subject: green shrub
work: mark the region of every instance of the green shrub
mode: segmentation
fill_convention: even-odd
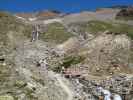
[[[0,100],[14,100],[14,98],[12,96],[8,95],[2,95],[1,97],[0,95]]]
[[[69,66],[74,65],[82,62],[85,58],[81,56],[67,56],[69,57],[65,57],[63,60],[63,63],[60,65],[63,66],[66,68],[71,67]]]
[[[77,55],[69,55],[71,56],[67,56],[62,59],[60,59],[61,61],[60,62],[62,63],[56,62],[59,63],[55,66],[50,68],[54,71],[57,72],[61,72],[62,68],[62,67],[67,68],[72,67],[70,66],[78,64],[84,61],[85,59],[85,57]]]

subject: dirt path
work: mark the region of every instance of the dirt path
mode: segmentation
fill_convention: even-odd
[[[67,100],[73,100],[73,94],[69,87],[65,84],[61,76],[57,74],[55,76],[60,85],[64,90],[67,94],[68,96]]]

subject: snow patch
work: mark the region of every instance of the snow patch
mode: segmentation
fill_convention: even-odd
[[[25,18],[18,16],[14,16],[19,19],[26,20]]]
[[[56,22],[62,23],[62,19],[56,18],[57,19],[52,19],[44,20],[43,23],[46,24],[50,24]]]
[[[32,21],[34,21],[38,19],[36,18],[30,18],[27,20]]]

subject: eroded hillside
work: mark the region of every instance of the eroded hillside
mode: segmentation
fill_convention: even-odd
[[[113,18],[113,20],[110,15],[114,15],[118,11],[109,10],[100,10],[94,13],[87,12],[83,12],[78,14],[71,14],[62,16],[58,16],[48,19],[43,18],[34,20],[23,20],[26,18],[22,17],[14,16],[8,13],[2,12],[0,14],[0,80],[0,100],[104,100],[104,98],[115,100],[129,100],[133,99],[133,94],[132,96],[133,88],[132,84],[133,80],[133,74],[132,76],[133,69],[132,64],[133,66],[133,26],[125,22],[120,22]],[[106,18],[101,20],[102,13],[108,16]],[[85,18],[81,21],[80,18]],[[99,13],[101,15],[98,17]],[[111,20],[106,20],[109,18]]]

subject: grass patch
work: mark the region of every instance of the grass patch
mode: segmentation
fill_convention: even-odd
[[[30,25],[26,25],[22,22],[16,19],[15,17],[8,13],[4,12],[0,12],[0,45],[1,45],[0,49],[0,53],[6,51],[10,51],[12,47],[13,48],[15,46],[11,41],[17,40],[15,42],[16,44],[19,40],[20,42],[20,39],[24,39],[25,37],[30,38],[28,37],[30,33],[31,35],[31,27]],[[9,38],[9,36],[13,37],[14,38]]]
[[[51,23],[53,24],[49,24],[47,27],[47,31],[45,33],[41,33],[40,36],[40,38],[44,40],[45,41],[47,41],[55,43],[61,43],[65,41],[71,37],[74,36],[72,33],[68,32],[67,31],[63,25],[59,23]]]
[[[95,20],[93,21],[88,21],[90,22],[86,23],[85,22],[86,26],[85,25],[83,26],[82,24],[81,29],[85,28],[84,29],[84,31],[90,33],[90,32],[94,34],[97,34],[99,32],[103,32],[107,30],[108,30],[115,33],[120,33],[125,34],[131,38],[132,40],[133,38],[133,26],[131,25],[116,23],[112,23],[100,21]]]
[[[116,16],[116,20],[123,20],[128,21],[129,20],[133,20],[133,16]]]
[[[125,34],[128,36],[132,39],[133,39],[133,26],[125,24],[117,24],[117,26],[115,26],[111,29],[109,29],[113,32]]]
[[[107,22],[97,21],[92,21],[88,22],[88,23],[86,27],[86,31],[97,32],[101,31],[102,32],[106,31],[107,30],[114,32],[123,33],[129,33],[133,32],[133,26],[125,24],[121,24],[117,23],[116,24]]]
[[[2,95],[1,97],[0,95],[0,100],[14,100],[14,98],[12,96],[8,95]]]
[[[22,22],[16,19],[15,17],[8,13],[4,12],[0,12],[0,28],[1,32],[5,33],[9,31],[12,31],[19,32],[18,35],[21,31],[23,34],[26,30],[30,29],[30,26],[28,25],[26,25]],[[0,35],[2,35],[1,33]]]
[[[5,66],[0,63],[0,85],[2,81],[3,82],[8,81],[9,76],[10,78],[11,72],[11,67],[10,69],[8,65],[5,65]]]
[[[107,22],[97,21],[89,21],[86,26],[85,31],[89,32],[98,33],[96,32],[101,32],[106,30],[111,29],[113,28],[112,24],[106,23]]]

